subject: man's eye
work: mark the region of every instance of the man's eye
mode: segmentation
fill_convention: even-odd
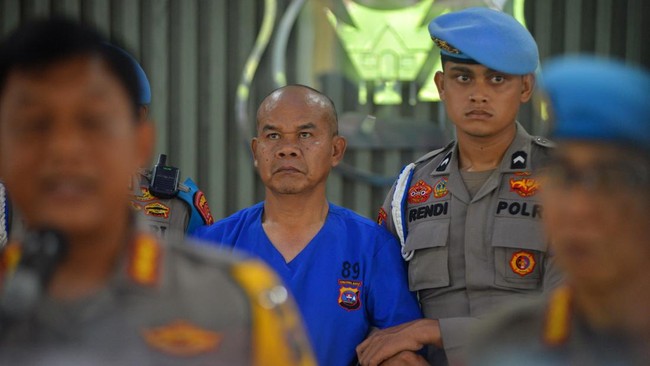
[[[268,133],[266,137],[271,140],[276,140],[280,138],[280,135],[277,133]]]
[[[312,136],[312,133],[308,132],[300,132],[299,135],[300,138],[308,138]]]
[[[464,74],[456,76],[456,80],[460,82],[465,83],[470,81],[470,77],[467,75]]]
[[[505,81],[505,77],[502,75],[495,75],[491,77],[491,81],[494,83],[499,84],[504,82]]]

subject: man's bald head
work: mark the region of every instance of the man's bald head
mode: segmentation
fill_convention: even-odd
[[[292,104],[296,106],[306,106],[310,108],[321,109],[325,119],[329,122],[333,136],[338,134],[338,122],[337,115],[334,103],[329,97],[315,89],[304,85],[297,84],[293,84],[278,88],[273,91],[263,99],[257,111],[257,124],[267,114],[272,111],[280,105]]]

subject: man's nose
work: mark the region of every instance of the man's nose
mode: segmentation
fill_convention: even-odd
[[[276,156],[280,158],[293,157],[297,157],[300,151],[296,140],[292,138],[285,138],[280,141],[277,151],[276,149]]]

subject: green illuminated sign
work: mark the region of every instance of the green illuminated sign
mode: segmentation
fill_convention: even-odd
[[[402,104],[402,98],[398,82],[414,82],[428,57],[434,57],[433,67],[424,84],[418,92],[418,100],[423,101],[440,101],[433,79],[434,73],[442,69],[439,53],[431,51],[434,45],[430,40],[427,28],[429,19],[425,19],[431,8],[434,0],[424,0],[414,5],[397,9],[375,9],[350,1],[343,2],[354,25],[340,22],[330,10],[326,9],[328,19],[334,28],[355,69],[361,80],[359,87],[359,102],[366,105],[368,92],[365,82],[372,81],[377,86],[373,98],[373,104]],[[513,0],[513,16],[525,26],[523,6],[525,0]],[[448,12],[450,9],[440,8],[432,17]]]

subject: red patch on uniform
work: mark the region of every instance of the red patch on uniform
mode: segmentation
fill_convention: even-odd
[[[536,263],[533,254],[529,252],[525,251],[519,251],[514,253],[510,261],[510,266],[513,271],[523,277],[530,273],[534,270]]]
[[[442,177],[434,186],[434,190],[433,190],[435,199],[436,198],[440,198],[444,197],[448,194],[448,190],[447,186],[448,178],[446,177]]]
[[[510,178],[510,187],[511,191],[514,191],[523,197],[527,197],[535,195],[540,188],[539,182],[535,179],[529,177],[531,173],[527,172],[521,173],[515,173],[515,177]]]
[[[341,307],[349,311],[356,310],[360,309],[361,303],[361,294],[360,294],[362,283],[361,281],[345,280],[340,280],[339,278],[338,282],[339,286],[339,290],[338,303]]]
[[[387,212],[382,208],[384,207],[380,208],[379,213],[377,219],[377,223],[380,225],[384,225],[387,218]]]
[[[203,219],[206,225],[210,225],[214,223],[214,219],[212,215],[206,198],[203,192],[199,190],[194,196],[194,204],[197,210]]]
[[[408,192],[408,197],[407,201],[412,204],[424,202],[428,200],[433,190],[432,187],[422,180],[419,180],[415,185],[411,186]]]

